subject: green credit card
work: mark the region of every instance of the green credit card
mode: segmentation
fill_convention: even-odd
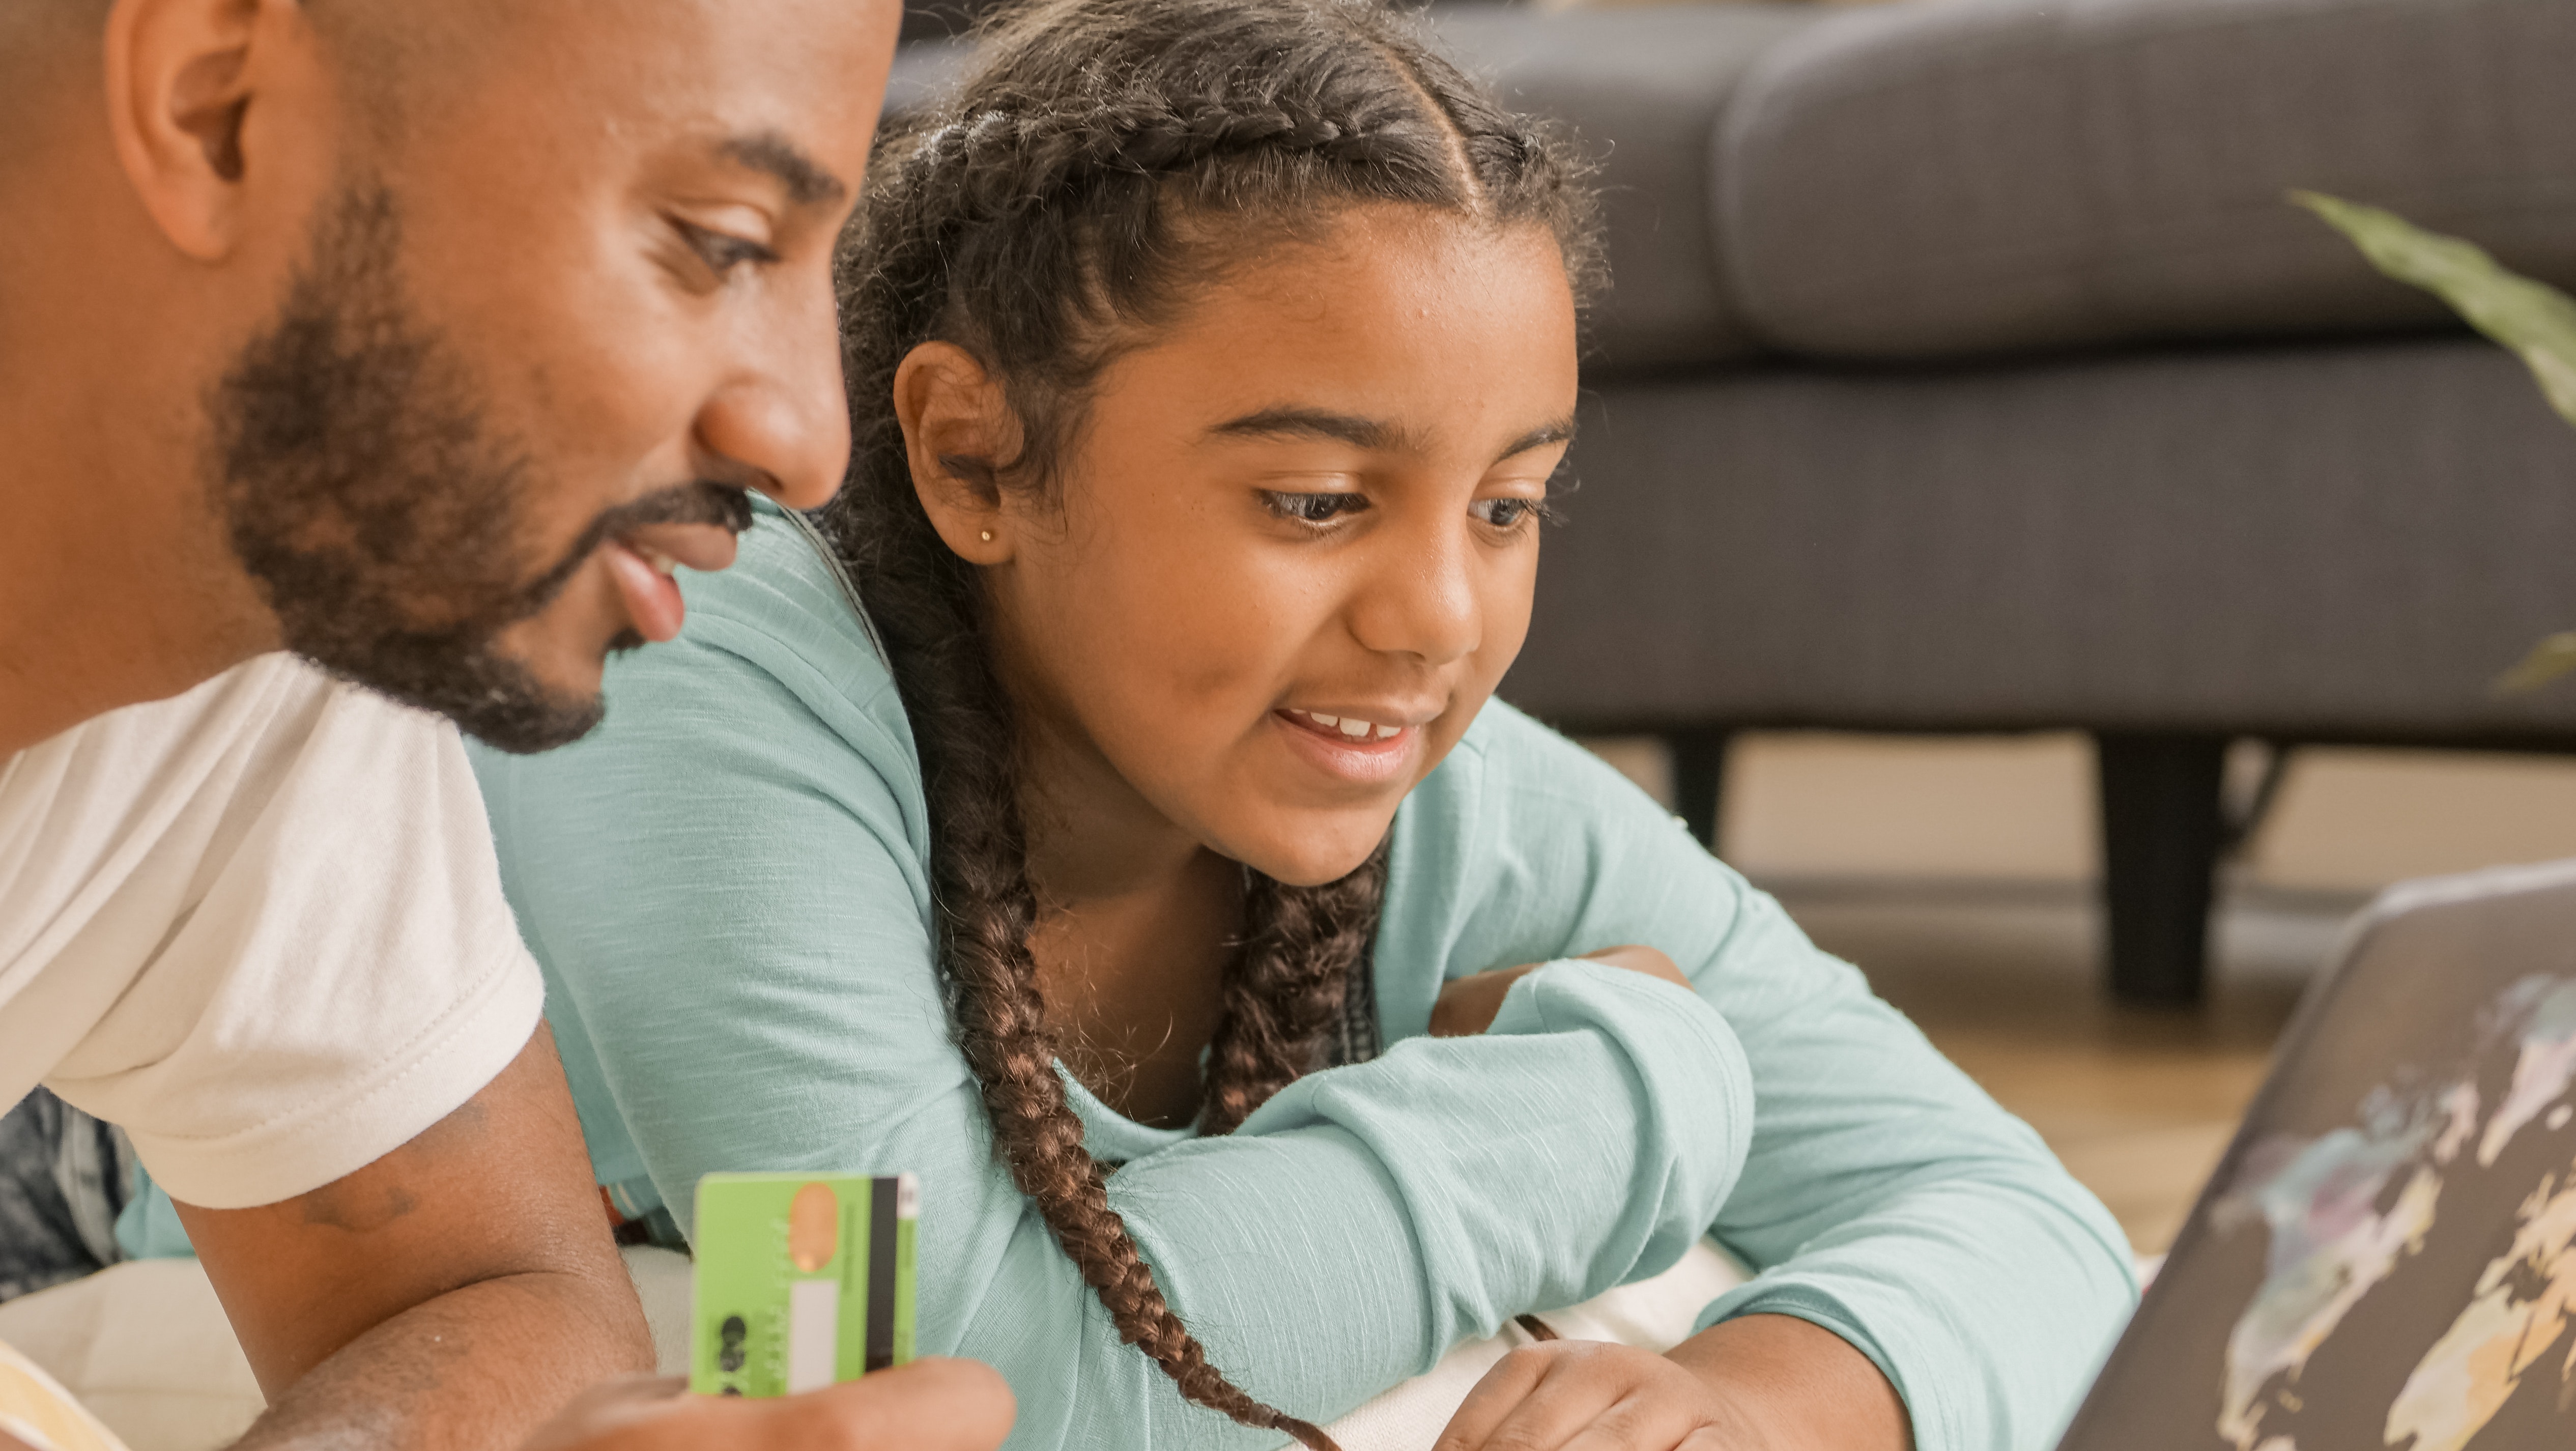
[[[915,1176],[723,1173],[704,1176],[696,1190],[691,1390],[704,1394],[768,1397],[813,1390],[914,1359],[915,1245],[919,1198]]]

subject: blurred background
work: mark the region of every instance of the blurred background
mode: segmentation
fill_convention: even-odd
[[[1589,314],[1585,401],[1528,646],[1502,693],[1613,760],[1842,955],[2062,1154],[2150,1254],[2166,1247],[2255,1089],[2283,1023],[2355,910],[2395,880],[2576,855],[2576,683],[2513,695],[2493,683],[2544,635],[2576,626],[2576,432],[2549,411],[2521,365],[2426,295],[2383,279],[2288,193],[2326,191],[2480,243],[2522,273],[2576,286],[2576,0],[1433,0],[1426,12],[1451,54],[1521,109],[1575,132],[1599,166],[1612,286]],[[955,65],[960,2],[919,7],[891,104],[908,105]]]

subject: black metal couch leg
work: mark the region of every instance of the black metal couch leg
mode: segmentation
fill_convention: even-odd
[[[2097,732],[2109,986],[2116,1001],[2138,1005],[2183,1006],[2199,1003],[2204,996],[2215,874],[2224,838],[2222,790],[2226,737],[2159,733]]]
[[[1720,727],[1665,733],[1664,740],[1668,749],[1676,813],[1684,819],[1692,835],[1712,852],[1717,852],[1722,790],[1727,750],[1731,732]]]

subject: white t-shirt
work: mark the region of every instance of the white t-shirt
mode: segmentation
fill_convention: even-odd
[[[0,1108],[42,1082],[71,1104],[126,1129],[155,1179],[181,1202],[231,1209],[293,1198],[366,1166],[465,1104],[525,1047],[541,1014],[543,984],[503,898],[483,804],[455,728],[277,655],[258,658],[179,697],[108,713],[0,763]]]

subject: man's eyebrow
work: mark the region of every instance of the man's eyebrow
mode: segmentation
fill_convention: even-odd
[[[1576,421],[1570,416],[1531,431],[1512,442],[1497,457],[1498,462],[1532,450],[1573,440],[1576,432]]]
[[[849,193],[846,184],[817,163],[785,136],[773,131],[726,139],[718,147],[719,154],[732,162],[772,176],[785,186],[790,202],[802,209],[840,203]]]
[[[1295,407],[1266,408],[1213,426],[1208,431],[1209,436],[1325,439],[1345,443],[1375,452],[1396,449],[1405,441],[1403,430],[1387,422],[1324,410]]]

